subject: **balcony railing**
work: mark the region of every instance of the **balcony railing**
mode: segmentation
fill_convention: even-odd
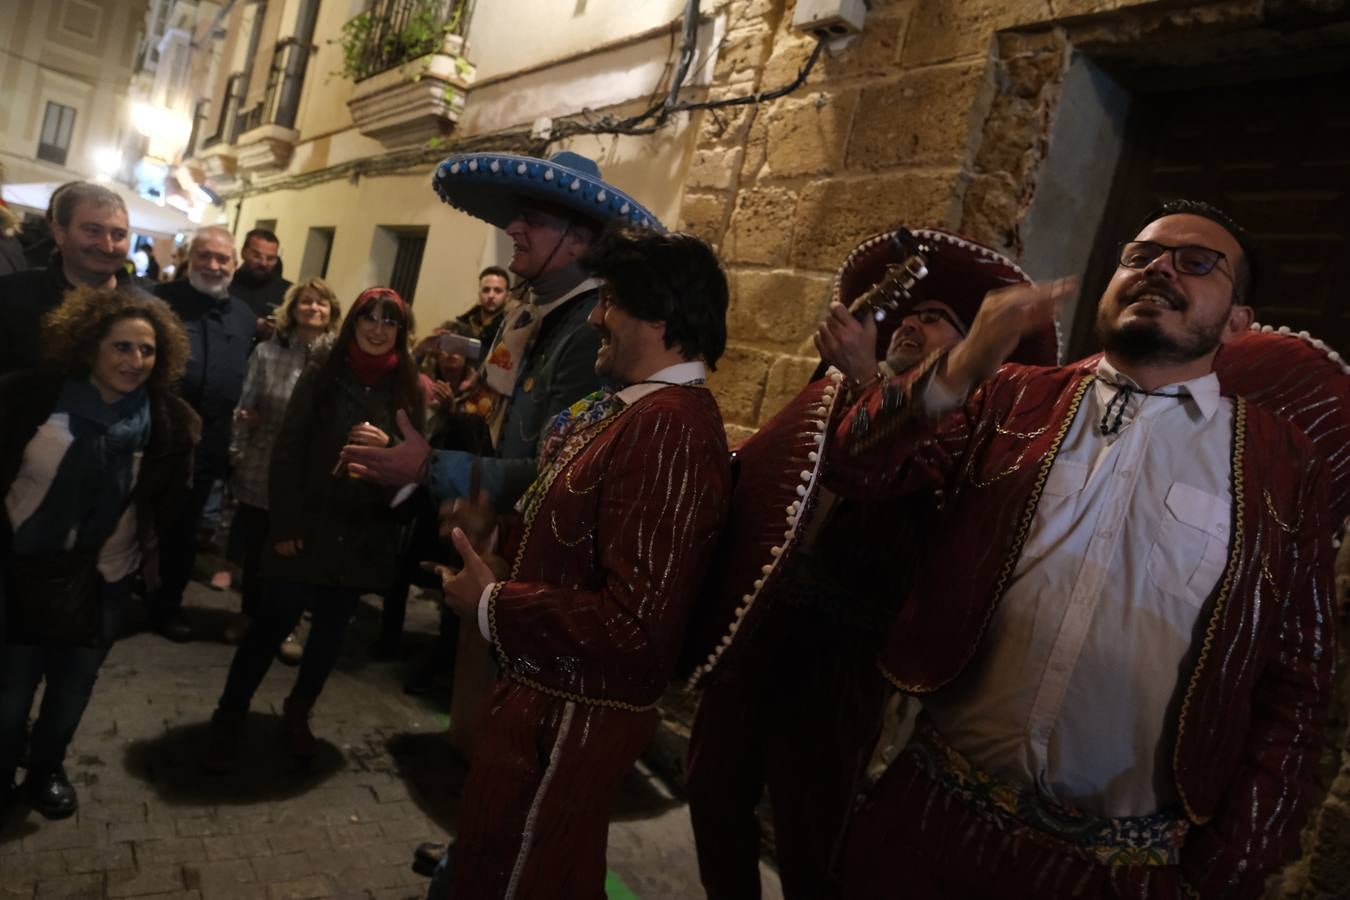
[[[374,0],[369,9],[349,22],[343,28],[344,73],[356,81],[387,71],[411,60],[440,51],[449,36],[466,36],[474,0]]]
[[[201,143],[203,149],[219,143],[233,144],[238,134],[241,123],[240,106],[242,102],[246,79],[246,73],[239,72],[230,75],[225,86],[224,102],[215,132]]]

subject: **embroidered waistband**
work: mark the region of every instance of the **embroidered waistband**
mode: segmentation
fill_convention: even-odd
[[[921,716],[906,751],[923,773],[955,795],[977,815],[1020,838],[1085,857],[1104,865],[1163,866],[1178,864],[1180,851],[1189,828],[1188,820],[1167,812],[1144,816],[1109,818],[1096,816],[1058,804],[1027,789],[1011,786],[978,768],[945,742],[927,719]]]

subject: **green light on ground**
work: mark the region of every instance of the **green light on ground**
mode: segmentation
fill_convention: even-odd
[[[631,891],[613,871],[607,871],[605,886],[606,897],[610,900],[641,900],[638,896]]]

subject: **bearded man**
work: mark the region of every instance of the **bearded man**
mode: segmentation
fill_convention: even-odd
[[[964,342],[863,393],[834,426],[831,486],[849,496],[874,498],[941,489],[945,506],[879,660],[884,677],[923,704],[914,737],[855,814],[843,852],[843,894],[851,898],[889,897],[901,881],[907,897],[1023,897],[1254,898],[1297,845],[1316,777],[1335,658],[1327,465],[1303,430],[1256,403],[1225,393],[1213,368],[1221,347],[1246,334],[1253,312],[1245,303],[1253,278],[1247,235],[1228,216],[1207,204],[1180,200],[1156,210],[1118,252],[1118,268],[1099,301],[1097,323],[1105,355],[1060,368],[1036,368],[1003,363],[1021,336],[1050,322],[1068,287],[1062,282],[1006,288],[987,296]]]
[[[164,534],[161,547],[161,584],[149,602],[153,627],[170,640],[185,641],[193,634],[182,614],[183,592],[190,579],[197,550],[195,528],[215,481],[227,475],[229,438],[233,413],[240,396],[256,326],[255,317],[249,306],[230,292],[237,261],[232,234],[222,227],[206,227],[195,233],[188,248],[188,279],[158,284],[154,292],[166,301],[183,322],[189,341],[190,356],[181,387],[182,396],[202,418],[202,437],[194,456],[193,488],[178,527]]]

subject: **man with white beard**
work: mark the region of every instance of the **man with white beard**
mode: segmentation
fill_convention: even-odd
[[[162,536],[160,571],[163,580],[149,601],[152,624],[163,636],[176,641],[190,640],[192,633],[182,614],[182,594],[191,576],[196,554],[197,523],[215,481],[225,477],[232,415],[240,396],[255,329],[255,316],[246,303],[231,294],[230,287],[237,263],[233,235],[222,227],[206,227],[196,233],[189,244],[187,280],[159,284],[154,291],[181,317],[189,340],[190,354],[180,393],[202,418],[202,437],[195,454],[192,491],[177,527]]]

